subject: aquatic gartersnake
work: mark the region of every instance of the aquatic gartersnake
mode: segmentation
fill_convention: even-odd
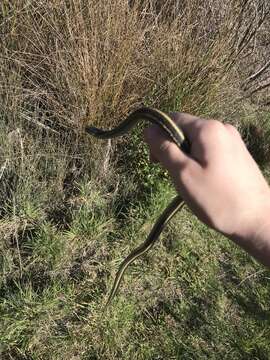
[[[108,139],[124,135],[135,126],[138,122],[146,120],[150,122],[158,125],[164,130],[171,140],[175,142],[180,149],[187,153],[189,152],[189,144],[182,131],[168,115],[163,112],[156,109],[146,107],[142,107],[134,111],[122,122],[116,127],[110,130],[105,130],[94,127],[86,127],[85,129],[89,134],[101,139]],[[177,195],[166,208],[155,223],[150,233],[145,241],[128,255],[120,265],[119,269],[116,275],[112,289],[108,298],[106,306],[112,301],[118,289],[126,269],[134,260],[145,253],[152,248],[153,244],[156,242],[164,227],[173,216],[180,210],[184,203],[180,195]]]

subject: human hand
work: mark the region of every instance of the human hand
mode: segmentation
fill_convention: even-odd
[[[184,113],[171,113],[171,117],[181,128],[191,143],[191,150],[189,156],[182,152],[175,143],[170,140],[158,126],[152,126],[145,131],[145,138],[150,147],[150,153],[153,161],[159,161],[169,172],[177,189],[186,203],[198,218],[208,225],[233,239],[256,257],[257,247],[261,245],[260,240],[257,239],[258,229],[265,227],[265,222],[270,223],[270,189],[260,170],[247,149],[237,129],[231,125],[222,123],[216,120],[206,120]]]

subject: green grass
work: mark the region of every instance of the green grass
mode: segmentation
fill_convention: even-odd
[[[256,98],[245,98],[242,81],[263,66],[270,49],[262,44],[269,36],[269,21],[257,27],[268,7],[259,0],[233,2],[216,0],[202,4],[200,0],[191,0],[188,7],[179,2],[169,1],[162,6],[151,0],[137,1],[130,7],[126,1],[76,1],[51,3],[15,1],[2,1],[0,8],[0,31],[4,36],[0,46],[0,323],[0,360],[129,359],[153,360],[168,359],[269,359],[270,355],[270,282],[270,272],[221,235],[205,227],[186,207],[171,221],[152,250],[129,267],[116,297],[111,306],[104,312],[104,306],[120,263],[133,249],[144,241],[156,219],[175,194],[166,173],[157,166],[149,164],[147,147],[142,143],[141,127],[127,137],[111,142],[97,141],[84,134],[84,125],[92,123],[98,126],[109,127],[120,121],[124,115],[141,103],[168,111],[180,110],[206,117],[217,117],[234,124],[241,132],[251,152],[269,180],[269,146],[270,140],[269,113]],[[260,77],[247,84],[251,90],[262,82]]]
[[[84,202],[75,214],[70,228],[64,231],[58,230],[46,222],[37,226],[35,236],[27,235],[20,247],[23,267],[22,274],[6,271],[1,290],[1,321],[0,334],[3,358],[63,359],[74,356],[82,359],[115,358],[156,359],[202,359],[212,358],[267,359],[269,354],[269,272],[263,268],[224,238],[200,223],[187,208],[183,210],[168,227],[152,251],[129,268],[116,299],[108,310],[103,314],[103,307],[119,263],[133,248],[144,240],[154,220],[173,194],[165,182],[143,203],[131,204],[125,215],[125,220],[116,212],[109,196],[88,185],[79,189]]]

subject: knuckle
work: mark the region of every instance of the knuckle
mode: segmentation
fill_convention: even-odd
[[[216,120],[208,120],[207,123],[207,128],[208,132],[218,132],[223,131],[224,127],[222,123],[220,121]]]
[[[183,163],[182,166],[180,174],[180,177],[182,184],[187,184],[190,179],[191,175],[191,172],[189,167],[187,163]]]
[[[231,133],[231,134],[240,136],[240,134],[236,127],[230,124],[225,124],[226,129]]]
[[[171,145],[171,142],[169,140],[165,140],[161,142],[159,148],[160,152],[165,153],[163,152],[168,152],[169,149]]]
[[[201,140],[206,140],[212,137],[216,137],[221,136],[224,132],[224,128],[223,124],[220,121],[216,120],[206,120],[202,126],[201,127],[200,132],[200,136]]]

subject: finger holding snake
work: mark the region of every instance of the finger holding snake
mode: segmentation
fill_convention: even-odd
[[[258,166],[248,151],[237,129],[231,125],[215,120],[206,120],[184,113],[171,113],[171,117],[181,128],[189,139],[191,147],[189,155],[185,154],[156,127],[152,126],[145,131],[145,138],[150,148],[152,158],[159,161],[169,172],[174,182],[176,188],[181,194],[185,202],[199,219],[216,230],[222,233],[234,241],[263,263],[270,264],[270,239],[258,235],[270,221],[269,217],[270,211],[270,189]]]

